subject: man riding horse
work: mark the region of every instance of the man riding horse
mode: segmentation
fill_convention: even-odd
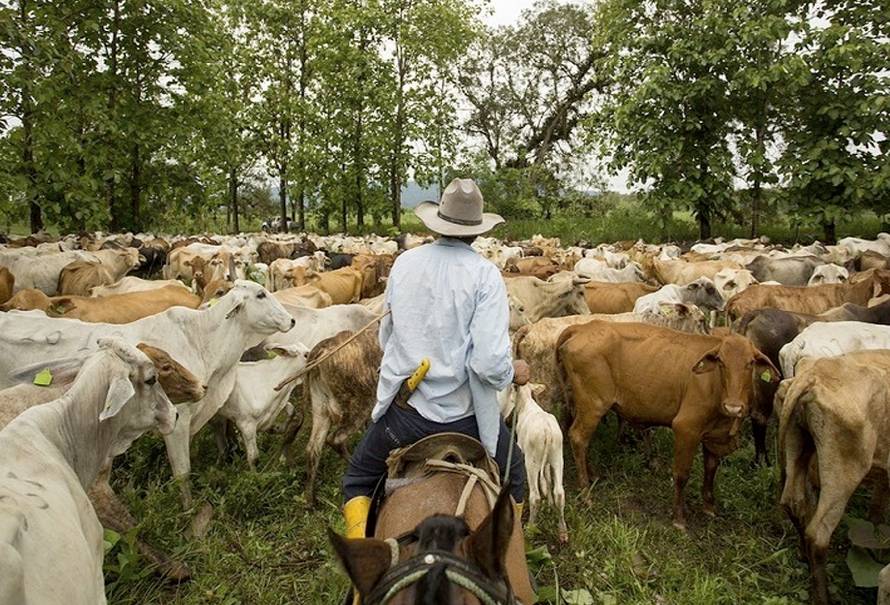
[[[373,490],[387,471],[387,458],[393,449],[402,448],[428,436],[446,432],[461,433],[478,439],[503,471],[510,458],[509,487],[519,513],[524,496],[525,474],[523,455],[516,443],[509,457],[511,435],[499,413],[497,394],[512,383],[522,385],[529,380],[529,369],[525,361],[512,361],[509,334],[509,308],[504,282],[497,267],[477,254],[470,245],[474,239],[505,221],[499,215],[483,212],[483,196],[472,179],[455,179],[446,187],[439,204],[424,201],[414,211],[428,228],[440,236],[437,241],[405,252],[393,264],[385,294],[385,307],[391,312],[381,322],[379,337],[383,355],[372,422],[352,456],[343,484],[346,538],[364,538]],[[428,362],[429,369],[410,397],[396,397],[420,364]]]

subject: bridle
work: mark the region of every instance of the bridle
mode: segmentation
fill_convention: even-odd
[[[390,568],[373,589],[362,601],[367,605],[386,605],[402,591],[420,582],[434,567],[444,566],[444,576],[452,584],[460,587],[471,593],[484,605],[519,605],[517,601],[505,582],[496,582],[486,576],[469,563],[450,552],[439,550],[430,550],[418,554]]]

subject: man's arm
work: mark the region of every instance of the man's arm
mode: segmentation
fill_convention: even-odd
[[[392,333],[392,326],[393,326],[391,313],[389,313],[382,318],[379,328],[378,337],[381,350],[385,350],[388,341]],[[383,308],[384,312],[391,310],[391,290],[390,285],[392,282],[388,281],[385,289],[384,298],[384,303]]]
[[[469,363],[469,367],[481,381],[498,390],[504,389],[511,383],[514,373],[509,335],[509,308],[505,285],[501,276],[495,271],[490,271],[483,280],[476,299],[476,306],[470,328],[472,346]]]

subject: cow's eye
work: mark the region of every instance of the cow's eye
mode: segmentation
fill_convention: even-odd
[[[157,380],[155,376],[152,376],[145,380],[145,384],[150,385],[150,386],[155,384]]]
[[[731,281],[726,284],[726,287],[731,288],[735,288],[736,286],[736,284],[735,283]]]
[[[266,298],[266,294],[265,292],[261,292],[257,294],[257,299],[262,299]]]

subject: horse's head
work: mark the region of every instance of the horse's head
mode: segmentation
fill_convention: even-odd
[[[445,515],[435,515],[424,520],[409,534],[396,539],[346,539],[329,530],[329,536],[335,551],[357,591],[361,594],[363,605],[405,605],[494,603],[498,605],[508,605],[516,602],[507,582],[505,559],[514,524],[513,508],[508,491],[503,490],[493,508],[477,529],[472,532],[463,518]]]

